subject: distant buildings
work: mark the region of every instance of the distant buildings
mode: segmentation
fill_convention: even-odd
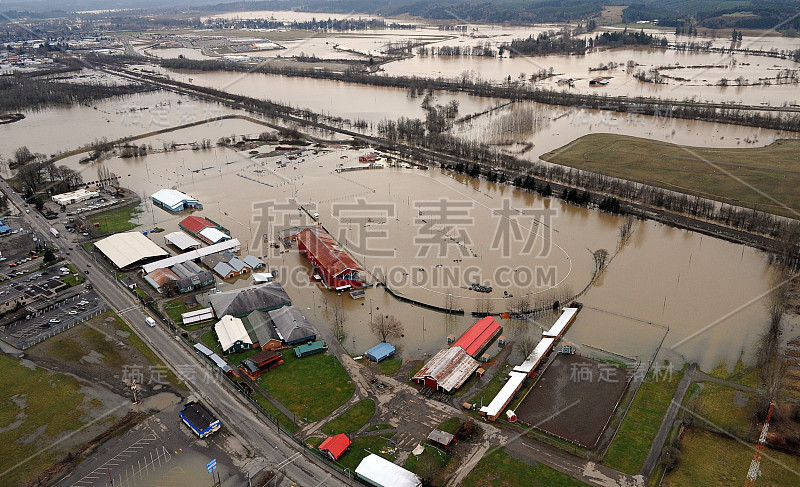
[[[162,189],[150,196],[153,202],[153,203],[171,212],[179,212],[189,208],[196,209],[203,209],[202,204],[196,199],[186,194],[176,190],[170,189]]]

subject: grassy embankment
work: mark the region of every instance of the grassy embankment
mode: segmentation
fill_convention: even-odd
[[[765,147],[735,148],[705,148],[685,146],[641,138],[612,134],[591,134],[580,138],[563,147],[541,155],[542,159],[562,165],[600,173],[684,193],[698,195],[716,200],[748,207],[756,205],[758,209],[781,215],[794,217],[792,210],[800,210],[800,194],[796,189],[800,184],[800,140],[779,140]],[[775,203],[767,195],[785,206]]]
[[[626,416],[605,456],[604,463],[611,467],[632,475],[638,474],[649,452],[652,443],[660,427],[665,414],[681,380],[684,374],[685,369],[666,376],[662,374],[656,375],[650,374],[642,384]]]
[[[480,460],[460,484],[465,487],[480,487],[489,485],[495,487],[539,486],[544,487],[579,487],[587,485],[567,475],[541,464],[529,464],[512,457],[503,449],[498,448],[491,451]]]

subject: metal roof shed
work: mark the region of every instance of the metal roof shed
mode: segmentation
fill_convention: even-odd
[[[442,430],[435,429],[428,435],[427,439],[432,442],[437,443],[447,448],[454,440],[455,436]]]
[[[422,483],[421,478],[415,474],[375,454],[371,454],[364,458],[355,470],[356,475],[360,478],[377,487],[421,487]]]
[[[325,350],[325,343],[322,341],[316,341],[299,346],[294,349],[295,354],[297,358],[302,358],[321,353]]]
[[[149,259],[169,255],[166,251],[157,245],[139,232],[125,232],[115,234],[98,241],[94,244],[96,248],[106,256],[116,267],[121,269],[129,267],[138,262]]]
[[[202,246],[202,243],[185,233],[179,231],[177,232],[173,232],[165,235],[165,242],[174,246],[183,251],[190,249],[196,249]]]
[[[319,445],[318,449],[328,455],[333,461],[337,461],[347,450],[351,444],[350,438],[345,433],[341,433],[327,438]]]
[[[380,362],[392,356],[395,352],[395,347],[388,343],[383,342],[366,351],[365,354],[369,359],[375,362]]]

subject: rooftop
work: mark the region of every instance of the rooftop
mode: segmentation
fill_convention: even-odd
[[[115,234],[95,242],[95,247],[101,252],[118,268],[126,268],[141,261],[162,256],[168,255],[168,253],[145,236],[139,232],[125,232]]]

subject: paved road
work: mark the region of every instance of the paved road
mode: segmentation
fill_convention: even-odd
[[[671,429],[690,385],[694,379],[694,375],[697,370],[697,364],[691,364],[684,375],[668,408],[658,432],[651,446],[649,453],[641,470],[639,475],[649,478],[659,461],[664,444]]]
[[[267,461],[267,465],[281,465],[281,470],[286,476],[284,485],[292,485],[294,481],[301,486],[336,485],[348,485],[350,481],[339,472],[327,468],[326,464],[280,433],[272,423],[265,423],[251,405],[243,400],[232,386],[217,380],[206,381],[205,364],[191,348],[161,325],[152,329],[144,322],[147,315],[144,310],[134,304],[131,293],[108,274],[93,265],[87,277],[97,292],[116,310],[126,309],[121,316],[136,334],[141,337],[160,358],[174,370],[196,369],[198,373],[191,374],[183,373],[182,377],[194,394],[201,398],[220,418],[225,428],[234,433],[254,454],[263,456]],[[79,270],[87,270],[89,264],[94,261],[93,256],[81,251],[76,251],[69,257]],[[47,223],[27,216],[32,226],[43,234],[49,235]],[[21,208],[23,204],[22,197],[10,190],[8,195],[11,202]],[[53,243],[62,247],[74,236],[64,235],[57,239],[50,237]],[[291,457],[292,462],[283,462]]]

